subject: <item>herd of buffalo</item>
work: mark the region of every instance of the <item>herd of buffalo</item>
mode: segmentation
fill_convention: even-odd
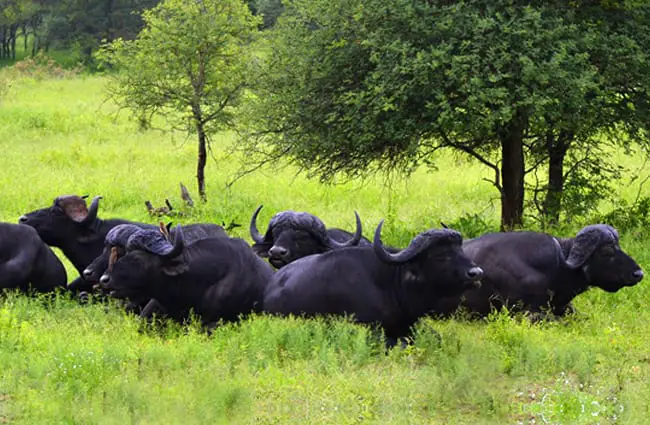
[[[242,239],[230,237],[222,227],[214,224],[192,224],[173,228],[113,219],[105,220],[98,218],[99,197],[94,198],[89,208],[84,197],[70,195],[57,197],[51,206],[24,214],[18,224],[0,223],[3,244],[0,250],[0,287],[49,292],[61,287],[83,295],[92,292],[125,300],[129,308],[146,318],[155,313],[181,321],[194,311],[205,324],[234,320],[251,311],[283,315],[349,315],[359,322],[381,326],[389,344],[409,335],[410,327],[423,315],[447,316],[460,309],[480,317],[505,306],[514,311],[547,312],[560,316],[570,311],[572,298],[593,286],[612,292],[641,282],[644,273],[636,262],[620,248],[618,231],[606,224],[587,225],[574,238],[558,238],[544,233],[528,232],[491,233],[464,242],[460,233],[450,229],[431,229],[417,235],[405,249],[386,246],[381,241],[382,220],[377,227],[372,242],[362,235],[361,221],[357,213],[355,233],[327,228],[319,218],[306,212],[283,211],[274,215],[262,235],[256,225],[261,206],[253,213],[250,225],[253,246]],[[58,247],[79,272],[79,277],[68,285],[65,268],[49,247]]]

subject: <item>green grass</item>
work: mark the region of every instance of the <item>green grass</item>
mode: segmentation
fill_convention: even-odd
[[[168,324],[146,325],[113,305],[95,304],[80,306],[63,295],[54,299],[33,299],[13,294],[0,301],[0,423],[33,424],[153,424],[233,423],[260,424],[351,423],[403,424],[647,424],[650,394],[650,333],[649,292],[646,282],[611,295],[594,289],[576,299],[577,315],[562,321],[534,324],[502,314],[480,322],[422,320],[414,346],[387,352],[370,330],[341,320],[326,321],[254,317],[240,324],[225,326],[208,335],[193,327]],[[151,131],[142,132],[122,114],[114,119],[115,106],[102,102],[103,77],[83,76],[72,79],[20,80],[0,102],[0,220],[15,222],[23,212],[49,205],[54,197],[68,193],[102,195],[100,215],[152,222],[143,205],[147,199],[160,206],[166,197],[180,209],[179,181],[183,181],[195,196],[195,140]],[[306,210],[319,215],[328,226],[353,227],[353,209],[360,213],[366,234],[372,232],[381,218],[388,218],[385,242],[403,246],[418,232],[475,212],[496,227],[499,209],[495,190],[480,178],[490,176],[488,170],[445,153],[438,158],[439,171],[420,170],[407,181],[396,182],[389,192],[380,179],[328,187],[296,175],[292,167],[270,168],[245,177],[226,190],[224,184],[237,169],[239,159],[226,154],[233,135],[224,134],[214,140],[214,156],[207,168],[208,200],[176,223],[236,221],[245,225],[233,233],[249,240],[246,224],[257,205],[264,204],[259,223],[263,227],[274,212],[287,209]],[[649,239],[642,231],[623,235],[622,245],[647,270],[650,265]],[[617,195],[632,200],[638,187],[622,184]],[[642,158],[621,157],[629,166],[641,166]],[[71,278],[76,276],[66,261]]]

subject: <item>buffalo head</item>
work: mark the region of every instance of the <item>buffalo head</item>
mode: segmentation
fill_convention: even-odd
[[[618,232],[612,227],[604,224],[597,224],[584,227],[575,237],[565,265],[572,269],[582,269],[587,281],[590,285],[599,287],[609,292],[615,292],[625,286],[633,286],[642,280],[644,275],[639,265],[626,253],[620,248]]]
[[[436,296],[457,295],[469,288],[479,285],[484,271],[475,264],[462,252],[462,237],[459,232],[448,229],[432,229],[418,235],[412,240],[407,248],[397,252],[390,252],[384,246],[381,240],[382,219],[376,230],[373,245],[373,250],[376,256],[381,262],[401,267],[401,282],[416,293],[422,294],[424,300],[427,294]]]
[[[97,257],[84,269],[83,274],[84,279],[89,282],[98,282],[101,277],[109,267],[109,263],[114,262],[125,254],[129,237],[142,228],[141,226],[130,224],[122,224],[112,228],[107,234],[105,238],[105,245],[101,254]]]
[[[129,237],[126,246],[126,254],[119,258],[113,264],[109,261],[107,272],[100,279],[101,287],[117,298],[130,298],[133,302],[143,297],[148,298],[142,292],[150,283],[160,279],[161,275],[175,277],[189,270],[183,254],[185,247],[185,243],[182,229],[180,225],[175,230],[173,243],[163,234],[159,230],[145,229],[139,229]]]
[[[95,197],[92,202],[90,208],[87,208],[85,199],[87,196],[81,197],[74,195],[56,197],[52,206],[30,212],[20,217],[19,223],[28,225],[35,228],[42,240],[49,245],[60,247],[67,244],[72,234],[76,242],[85,242],[91,240],[95,237],[99,223],[97,216],[100,197]]]
[[[338,242],[329,235],[323,222],[317,217],[309,213],[304,212],[286,211],[275,214],[271,219],[265,234],[263,236],[257,229],[256,220],[262,205],[255,210],[250,223],[250,233],[254,242],[253,249],[260,257],[268,257],[270,263],[278,269],[293,261],[306,256],[325,252],[329,250],[357,245],[362,237],[362,229],[360,219],[355,211],[356,223],[356,230],[354,235],[348,240],[344,242]]]

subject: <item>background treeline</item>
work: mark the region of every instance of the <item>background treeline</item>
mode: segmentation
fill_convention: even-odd
[[[47,51],[51,48],[73,48],[81,53],[84,60],[89,60],[93,52],[104,40],[111,41],[117,38],[133,39],[142,28],[143,22],[141,16],[142,11],[158,4],[160,0],[0,0],[0,59],[16,59],[17,44],[22,43],[21,49],[33,56],[40,51]],[[271,27],[283,10],[282,0],[251,0],[247,3],[254,14],[264,14],[263,28]]]
[[[648,158],[650,139],[650,2],[631,0],[586,0],[570,2],[458,0],[396,0],[388,3],[377,0],[254,0],[181,2],[146,0],[68,0],[64,1],[2,0],[0,27],[3,57],[15,57],[17,42],[33,54],[51,47],[71,49],[110,71],[108,92],[118,106],[130,110],[145,128],[156,115],[167,119],[167,129],[181,130],[198,136],[197,181],[199,193],[204,197],[203,175],[211,138],[223,130],[237,130],[238,139],[233,147],[246,153],[241,176],[270,164],[292,164],[327,183],[346,178],[366,178],[374,174],[408,176],[419,168],[437,169],[436,153],[446,151],[484,166],[481,187],[490,190],[500,205],[501,229],[601,221],[618,225],[646,217],[650,200],[642,188],[649,177],[644,167],[629,170],[620,159],[627,154]],[[638,196],[626,205],[617,197],[614,182],[639,185]],[[243,27],[233,26],[229,9],[236,8]],[[609,202],[610,215],[594,217],[605,201]],[[464,218],[482,225],[475,213]],[[231,62],[231,48],[239,52]]]

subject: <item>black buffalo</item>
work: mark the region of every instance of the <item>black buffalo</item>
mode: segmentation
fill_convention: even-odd
[[[104,247],[104,240],[108,232],[117,225],[132,222],[120,219],[101,220],[97,216],[100,197],[95,197],[92,202],[90,208],[87,208],[85,198],[74,195],[58,196],[50,207],[36,210],[21,216],[19,222],[35,228],[42,240],[49,245],[60,248],[64,254],[78,271],[80,276],[68,285],[69,289],[76,291],[91,291],[93,282],[86,282],[82,276],[83,271],[95,258],[101,254]],[[150,226],[143,224],[138,224],[142,226]],[[155,225],[150,227],[156,229]]]
[[[185,244],[182,228],[177,227],[173,245],[160,231],[141,230],[133,234],[128,241],[126,254],[114,263],[110,276],[107,280],[102,279],[104,288],[114,297],[132,299],[154,298],[162,305],[169,316],[178,320],[186,318],[192,309],[207,324],[222,320],[228,321],[235,320],[242,314],[260,310],[265,286],[274,273],[272,267],[256,255],[243,239],[223,237],[202,239],[189,245]]]
[[[380,237],[383,220],[376,229],[374,241],[372,247],[351,247],[302,258],[280,269],[274,276],[267,288],[264,299],[264,310],[270,313],[285,315],[296,314],[311,316],[324,314],[341,315],[354,315],[355,320],[361,323],[379,324],[383,328],[389,345],[408,335],[411,327],[419,318],[429,312],[440,297],[456,295],[477,284],[483,271],[464,255],[461,248],[462,238],[458,232],[451,230],[429,230],[415,237],[406,249],[392,253],[383,246]]]
[[[556,238],[548,234],[532,232],[511,232],[487,234],[464,243],[464,253],[484,270],[483,284],[480,289],[467,291],[460,297],[442,299],[434,311],[444,315],[451,313],[461,306],[473,314],[486,315],[493,309],[499,309],[506,305],[512,311],[529,311],[535,313],[547,311],[560,316],[572,310],[570,303],[574,297],[584,292],[590,287],[598,287],[610,292],[615,292],[626,286],[633,286],[642,280],[643,272],[637,263],[620,248],[618,231],[608,225],[598,224],[585,227],[573,238]]]
[[[318,217],[306,212],[285,211],[275,214],[271,219],[263,237],[256,226],[257,215],[263,206],[259,206],[255,211],[250,222],[250,233],[254,243],[253,248],[256,253],[262,257],[268,257],[271,264],[276,268],[280,268],[298,259],[309,255],[322,253],[330,250],[359,245],[364,246],[370,246],[370,242],[362,236],[361,220],[355,211],[356,225],[356,230],[354,235],[344,230],[338,229],[328,229]]]
[[[30,287],[37,292],[50,292],[60,287],[64,289],[67,282],[66,272],[62,263],[52,251],[41,239],[36,231],[32,227],[16,224],[0,223],[0,277],[0,289],[20,289],[27,292]]]
[[[111,253],[113,253],[113,262],[124,255],[129,237],[137,231],[144,228],[151,230],[152,226],[145,226],[138,224],[121,224],[111,229],[106,236],[103,251],[83,270],[83,277],[87,282],[98,283],[102,275],[108,276],[107,271],[111,257]],[[191,224],[182,226],[185,243],[190,244],[198,240],[213,237],[226,237],[227,235],[225,231],[222,227],[215,224]],[[161,232],[164,234],[168,231],[164,226],[160,226]],[[173,237],[176,229],[171,229],[169,237]]]

